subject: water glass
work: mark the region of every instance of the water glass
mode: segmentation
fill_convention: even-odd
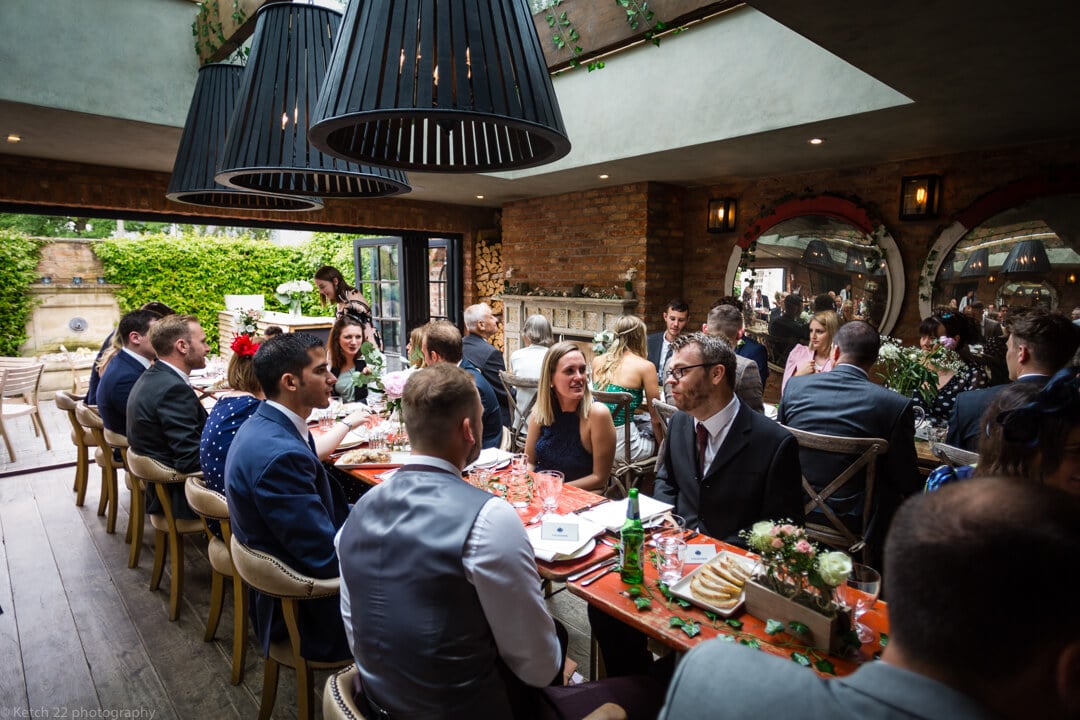
[[[682,579],[686,548],[686,542],[677,535],[665,534],[657,538],[656,543],[658,566],[660,580],[670,586]]]
[[[493,473],[487,468],[472,468],[468,474],[468,480],[471,485],[480,489],[488,490],[490,481]]]
[[[544,513],[555,513],[558,505],[558,501],[562,491],[564,480],[564,475],[561,471],[553,470],[545,470],[534,473],[534,484],[541,499]]]
[[[853,610],[853,619],[860,642],[865,643],[873,642],[874,637],[872,630],[858,620],[875,604],[881,589],[881,577],[878,571],[867,565],[860,563],[853,563],[851,572],[845,585],[837,589],[841,592],[841,598],[847,607]]]
[[[375,450],[382,450],[386,448],[386,431],[378,427],[372,427],[369,433],[369,448]]]
[[[507,490],[506,499],[514,508],[519,510],[527,508],[531,501],[531,491],[528,472],[518,472],[514,469],[507,478]]]
[[[528,473],[528,456],[524,453],[518,453],[511,456],[511,473],[522,474]]]
[[[333,426],[335,422],[335,413],[331,408],[326,410],[320,411],[319,420],[319,427],[324,430],[330,430]]]

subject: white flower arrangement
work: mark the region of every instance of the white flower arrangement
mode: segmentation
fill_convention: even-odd
[[[275,297],[278,301],[287,306],[292,314],[298,315],[303,297],[314,289],[312,284],[305,280],[293,280],[277,285]]]
[[[614,341],[616,335],[611,331],[605,330],[594,334],[592,349],[595,355],[600,355],[606,353],[608,349]]]
[[[245,334],[251,336],[255,335],[257,331],[257,322],[261,316],[261,312],[256,309],[238,309],[233,312],[235,331],[237,335]]]

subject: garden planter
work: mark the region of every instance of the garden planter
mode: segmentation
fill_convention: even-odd
[[[846,615],[839,613],[831,618],[751,580],[745,584],[745,608],[748,613],[764,622],[770,619],[781,621],[786,625],[793,621],[801,623],[808,628],[807,634],[800,637],[808,644],[815,647],[826,649],[832,654],[842,649],[841,635],[849,626]]]

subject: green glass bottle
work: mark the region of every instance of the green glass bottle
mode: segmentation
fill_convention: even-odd
[[[640,517],[638,492],[637,488],[631,488],[629,492],[626,519],[620,530],[620,573],[622,581],[629,584],[641,584],[644,579],[644,528]]]

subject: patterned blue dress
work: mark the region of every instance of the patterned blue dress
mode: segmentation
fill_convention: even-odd
[[[225,495],[225,481],[224,472],[227,453],[239,428],[255,411],[261,402],[256,397],[246,395],[222,398],[212,408],[202,433],[200,445],[200,463],[206,486]],[[221,538],[220,524],[216,521],[209,521],[208,525],[214,534]]]

